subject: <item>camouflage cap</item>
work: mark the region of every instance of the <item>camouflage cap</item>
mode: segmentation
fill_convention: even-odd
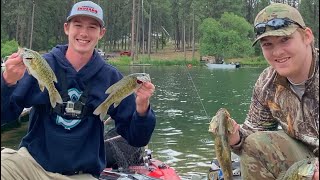
[[[259,12],[256,17],[254,22],[254,26],[258,25],[256,24],[267,22],[275,18],[287,18],[296,22],[301,26],[305,28],[305,24],[303,19],[299,11],[295,8],[287,4],[279,3],[272,3]],[[288,27],[275,30],[274,30],[267,28],[265,33],[261,34],[262,35],[257,36],[252,45],[253,47],[257,41],[264,37],[269,36],[287,36],[292,34],[298,27],[293,25],[289,25]]]

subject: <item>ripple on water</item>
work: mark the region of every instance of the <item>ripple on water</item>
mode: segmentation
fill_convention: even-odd
[[[159,135],[170,136],[179,134],[183,134],[183,132],[181,130],[170,127],[168,128],[158,129],[159,133]]]
[[[164,113],[168,115],[169,117],[182,116],[183,115],[183,111],[182,110],[174,109],[167,109],[169,110],[164,110]]]
[[[171,136],[181,134],[183,134],[182,131],[178,131],[176,132],[165,133],[161,133],[158,135],[167,136]]]
[[[157,100],[162,101],[176,101],[180,99],[176,98],[170,98],[166,97],[164,98],[160,98]]]
[[[183,153],[170,149],[163,149],[165,150],[161,150],[156,153],[161,154],[173,157],[175,156],[179,156],[179,155],[183,154]]]

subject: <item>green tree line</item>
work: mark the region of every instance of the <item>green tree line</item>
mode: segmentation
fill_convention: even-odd
[[[147,49],[150,45],[150,51],[154,52],[163,47],[168,43],[172,43],[177,51],[181,51],[191,47],[195,48],[193,44],[201,44],[195,47],[203,48],[200,53],[211,54],[213,48],[220,49],[219,53],[212,53],[220,56],[233,57],[239,55],[239,52],[247,51],[249,55],[252,53],[247,47],[251,45],[251,41],[254,37],[252,26],[255,16],[259,11],[267,5],[273,2],[281,2],[286,3],[299,9],[306,22],[307,26],[311,27],[314,31],[316,48],[319,43],[319,0],[276,0],[272,1],[268,0],[120,0],[116,1],[112,0],[92,0],[101,5],[105,12],[104,14],[107,32],[103,40],[99,43],[98,48],[102,49],[107,52],[131,49],[131,36],[135,44],[136,52],[147,52]],[[1,48],[2,50],[6,42],[15,41],[21,46],[28,47],[38,51],[47,51],[57,44],[63,44],[67,42],[66,36],[63,31],[63,25],[71,7],[78,0],[1,0]],[[204,32],[206,29],[206,23],[214,25],[214,29],[207,29],[218,34],[217,37],[211,37],[210,33]],[[220,44],[208,44],[210,38],[216,38],[215,42],[220,42]],[[229,46],[229,51],[224,50],[226,46]],[[7,54],[1,52],[2,57]],[[132,26],[133,19],[135,24]],[[134,36],[130,35],[134,32]]]

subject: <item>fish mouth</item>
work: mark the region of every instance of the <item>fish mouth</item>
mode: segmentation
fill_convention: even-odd
[[[19,47],[18,49],[18,53],[24,60],[28,60],[29,61],[33,59],[35,58],[30,54],[31,51],[32,53],[32,51],[26,48]]]
[[[137,79],[137,82],[140,83],[146,82],[150,82],[152,80],[148,77],[145,77]]]
[[[144,82],[150,82],[151,80],[149,74],[143,73],[139,73],[140,76],[137,76],[137,83],[140,84]]]

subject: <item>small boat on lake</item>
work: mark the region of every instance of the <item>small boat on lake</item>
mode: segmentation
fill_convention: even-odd
[[[206,66],[210,69],[233,69],[240,68],[240,63],[232,63],[228,64],[224,63],[220,64],[212,63],[206,63]]]

